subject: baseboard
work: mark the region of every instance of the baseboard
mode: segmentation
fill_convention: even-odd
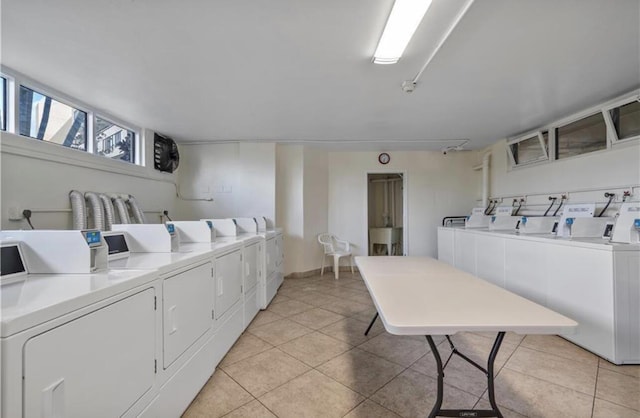
[[[303,272],[295,272],[291,273],[284,278],[286,279],[300,279],[315,276],[320,274],[321,270],[320,268],[316,269]],[[351,272],[351,266],[340,266],[339,269],[340,272]],[[333,266],[325,267],[325,274],[333,272]],[[358,270],[357,267],[354,265],[353,269],[357,274]]]

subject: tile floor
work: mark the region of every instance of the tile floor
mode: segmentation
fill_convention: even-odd
[[[378,320],[367,338],[363,334],[375,310],[360,276],[345,272],[337,282],[330,273],[322,277],[286,280],[267,310],[261,311],[222,361],[214,374],[184,414],[185,418],[205,417],[266,418],[346,417],[355,418],[426,417],[434,403],[436,386],[435,363],[424,337],[405,337],[388,334]],[[615,366],[559,337],[507,334],[496,362],[496,397],[505,417],[640,418],[640,366]],[[444,407],[488,408],[485,375],[455,356],[446,368]],[[466,333],[452,336],[458,348],[475,360],[484,363],[493,342],[494,335]],[[449,352],[446,341],[438,339],[443,357]]]

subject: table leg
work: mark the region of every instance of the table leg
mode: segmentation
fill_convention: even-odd
[[[457,355],[466,361],[483,371],[487,375],[488,395],[492,410],[445,409],[441,409],[443,400],[444,368],[448,362],[444,366],[438,350],[431,336],[427,334],[426,338],[434,357],[436,361],[438,375],[437,382],[437,394],[435,403],[429,415],[429,418],[442,417],[492,417],[503,418],[495,399],[494,376],[494,363],[506,332],[499,332],[496,338],[487,362],[487,371],[467,357],[458,352],[449,338],[448,338],[452,348],[452,352],[450,356]]]
[[[373,318],[365,332],[364,335],[367,336],[375,322],[378,317],[378,313],[377,311]]]

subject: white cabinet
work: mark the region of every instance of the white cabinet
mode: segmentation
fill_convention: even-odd
[[[614,273],[616,278],[614,289],[615,321],[616,345],[616,358],[623,359],[628,363],[640,364],[640,252],[614,252]]]
[[[223,316],[236,302],[240,300],[242,293],[242,275],[241,250],[239,249],[232,252],[216,257],[215,262],[215,318],[217,319]]]
[[[260,310],[260,306],[258,300],[258,281],[262,276],[262,261],[263,241],[246,246],[244,249],[244,283],[243,287],[244,299],[243,330],[247,327]]]
[[[253,289],[258,283],[259,267],[260,266],[258,257],[259,251],[260,243],[256,243],[249,245],[244,248],[244,289],[245,293]]]
[[[152,388],[154,382],[155,334],[154,289],[148,289],[28,339],[24,347],[24,417],[114,417],[123,415],[133,404]]]
[[[547,253],[544,249],[543,243],[511,239],[505,243],[505,254],[506,264],[505,266],[506,288],[511,291],[525,297],[542,305],[547,307],[547,280],[551,279],[549,277]]]
[[[563,337],[615,363],[640,364],[640,247],[631,245],[610,245],[603,242],[560,239],[539,236],[506,234],[490,231],[440,228],[438,235],[439,256],[450,261],[452,246],[454,266],[552,309],[577,321],[579,325],[574,333]]]
[[[276,238],[274,237],[266,240],[266,274],[268,278],[276,271],[277,251],[276,242]]]
[[[451,265],[455,266],[454,248],[455,236],[455,229],[451,228],[438,228],[438,248],[438,259]]]
[[[163,280],[163,323],[164,369],[168,368],[176,359],[212,326],[213,293],[212,264],[209,262],[172,276]]]
[[[476,234],[465,230],[457,229],[455,231],[455,255],[454,253],[455,266],[459,269],[472,274],[476,275]]]
[[[501,287],[505,287],[505,240],[499,237],[487,235],[476,235],[476,270],[477,276]]]
[[[556,245],[545,245],[538,242],[539,247],[545,247],[548,267],[550,271],[547,287],[547,297],[548,307],[577,321],[579,325],[575,334],[566,335],[566,338],[603,356],[611,359],[615,357],[614,348],[614,310],[613,289],[614,285],[612,263],[613,252],[607,251]]]

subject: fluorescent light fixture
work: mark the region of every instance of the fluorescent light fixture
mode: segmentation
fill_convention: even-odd
[[[397,63],[433,0],[395,0],[394,4],[384,30],[374,54],[373,63],[380,64],[392,64]]]

